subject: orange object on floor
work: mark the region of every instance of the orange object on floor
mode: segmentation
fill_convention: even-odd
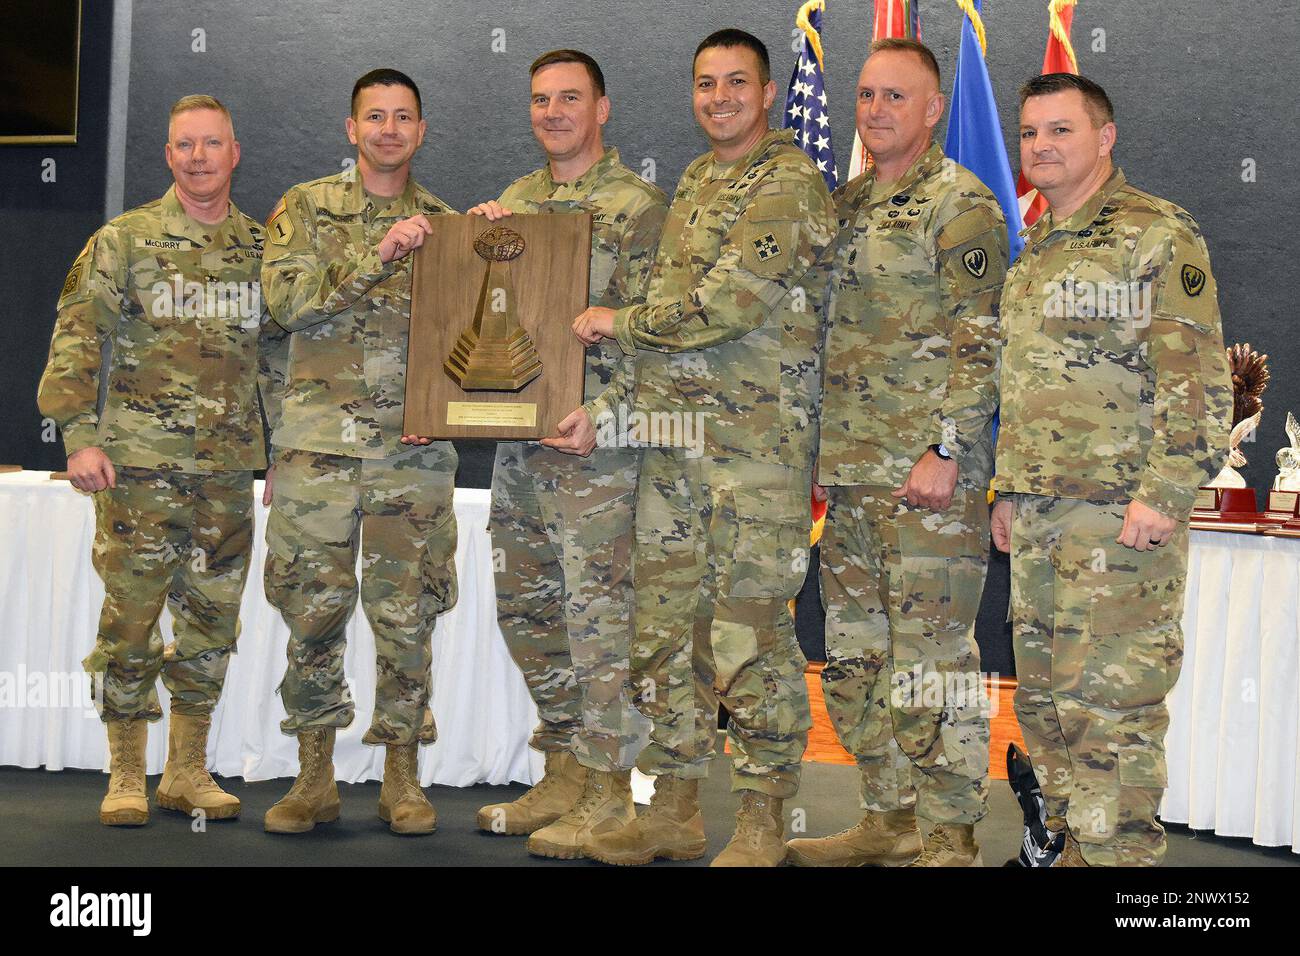
[[[990,777],[1001,780],[1006,780],[1006,753],[1008,743],[1015,742],[1023,749],[1025,745],[1013,710],[1013,697],[1016,686],[1016,679],[1005,677],[986,677],[991,706],[990,733]],[[854,758],[840,744],[827,712],[821,685],[820,674],[824,664],[820,662],[810,662],[805,673],[813,722],[804,756],[804,760],[846,765],[854,765]]]

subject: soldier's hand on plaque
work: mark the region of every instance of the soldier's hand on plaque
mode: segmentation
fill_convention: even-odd
[[[1177,522],[1137,500],[1131,500],[1126,509],[1123,525],[1116,542],[1139,551],[1153,550],[1168,541],[1177,528]]]
[[[79,490],[93,493],[116,487],[116,476],[114,466],[107,456],[100,448],[92,446],[79,450],[67,458],[67,470],[70,483]]]
[[[467,215],[482,215],[489,221],[494,222],[512,215],[511,211],[503,207],[495,200],[490,200],[467,209]]]
[[[914,464],[904,485],[890,493],[894,498],[905,498],[910,504],[940,511],[946,510],[951,503],[958,476],[958,466],[954,460],[942,458],[931,450],[927,450]]]
[[[414,249],[422,245],[426,236],[432,232],[432,228],[425,215],[418,215],[395,223],[379,243],[378,250],[381,261],[386,264],[407,255]]]
[[[262,496],[262,505],[268,507],[272,504],[273,498],[273,483],[275,466],[271,465],[266,472],[264,480],[264,488]]]
[[[590,307],[576,318],[573,324],[573,330],[576,336],[586,345],[596,344],[603,338],[613,338],[615,333],[613,329],[615,310],[604,307]]]
[[[549,437],[541,439],[541,444],[555,449],[564,453],[584,457],[589,456],[596,445],[596,429],[586,409],[578,408],[565,417],[557,426],[558,437]]]
[[[1009,554],[1010,548],[1012,523],[1014,515],[1014,503],[1006,499],[999,499],[994,505],[991,514],[991,531],[994,544],[999,551]]]
[[[400,437],[400,442],[407,445],[414,445],[427,446],[435,440],[433,438],[414,435],[405,435]]]

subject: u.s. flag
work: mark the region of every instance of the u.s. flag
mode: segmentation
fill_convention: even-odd
[[[795,25],[804,32],[798,59],[788,89],[783,126],[795,130],[795,141],[810,157],[822,173],[829,189],[834,190],[838,183],[838,172],[832,147],[824,79],[822,49],[820,35],[824,0],[809,0],[799,9]]]

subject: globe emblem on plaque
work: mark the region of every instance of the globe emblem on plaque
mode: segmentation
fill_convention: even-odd
[[[488,263],[472,325],[459,336],[444,365],[446,373],[466,391],[518,391],[541,374],[542,365],[531,337],[519,325],[510,273],[511,263],[524,253],[527,244],[520,234],[502,225],[495,225],[478,236],[473,242],[474,252]]]

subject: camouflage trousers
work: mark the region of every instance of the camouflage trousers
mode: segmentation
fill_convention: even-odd
[[[827,486],[828,510],[820,547],[820,591],[826,615],[826,663],[821,676],[828,714],[844,747],[853,754],[862,774],[862,808],[882,812],[911,807],[932,822],[968,824],[980,820],[987,811],[989,730],[987,700],[973,628],[985,582],[989,541],[989,513],[984,491],[958,484],[949,508],[940,514],[891,497],[889,487]]]
[[[106,585],[95,647],[82,663],[91,676],[103,674],[102,703],[97,702],[103,720],[138,719],[156,720],[162,717],[155,684],[160,672],[174,712],[198,716],[211,713],[218,701],[238,632],[238,614],[251,552],[253,529],[253,474],[249,471],[196,474],[117,466],[116,486],[93,495],[96,517],[93,565]],[[175,641],[165,648],[158,621],[165,601],[172,612]]]
[[[633,595],[631,567],[635,499],[640,456],[637,449],[597,448],[589,458],[576,458],[539,445],[502,441],[498,444],[492,483],[491,528],[496,569],[497,616],[505,642],[524,677],[541,719],[529,743],[541,751],[569,750],[586,767],[607,771],[631,768],[647,737],[648,721],[634,708],[629,687],[629,649],[633,633]]]
[[[278,689],[288,715],[280,728],[289,735],[311,727],[348,727],[354,718],[354,702],[344,683],[345,627],[358,598],[374,633],[377,675],[374,712],[363,743],[403,745],[436,740],[436,729],[428,704],[431,680],[431,635],[438,615],[456,604],[457,589],[454,559],[457,536],[453,499],[457,455],[450,442],[438,442],[428,446],[413,446],[385,459],[364,459],[298,450],[278,450],[275,457],[274,492],[267,528],[266,595],[290,626],[287,672]],[[356,573],[358,546],[364,546],[360,585]]]
[[[638,708],[653,719],[652,738],[636,763],[644,773],[704,778],[715,748],[719,701],[728,709],[733,790],[750,789],[785,799],[797,793],[801,761],[811,723],[804,673],[806,662],[797,642],[788,602],[801,587],[809,563],[809,472],[742,459],[691,458],[683,448],[645,449],[638,491],[634,569],[636,588],[636,633],[630,661]]]
[[[1164,739],[1169,720],[1165,700],[1180,671],[1183,647],[1181,624],[1188,544],[1186,524],[1181,524],[1169,542],[1153,551],[1140,552],[1116,543],[1126,505],[1016,494],[1011,546],[1013,637],[1017,673],[1016,712],[1050,814],[1064,816],[1088,863],[1095,865],[1158,865],[1165,852],[1164,829],[1154,817],[1166,782]]]

